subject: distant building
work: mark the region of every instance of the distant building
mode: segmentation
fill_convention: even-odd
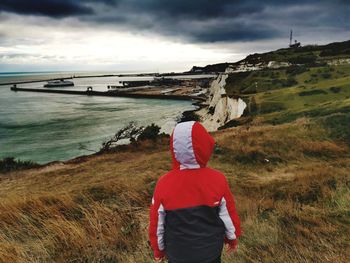
[[[293,32],[291,29],[290,34],[290,40],[289,47],[292,48],[297,48],[301,46],[301,43],[296,40],[295,39],[293,44]]]

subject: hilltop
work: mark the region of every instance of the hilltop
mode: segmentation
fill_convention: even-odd
[[[246,66],[253,70],[259,69],[265,67],[272,68],[280,66],[284,66],[306,64],[310,66],[315,65],[319,65],[327,63],[343,64],[344,63],[349,64],[350,54],[350,40],[342,42],[336,42],[325,45],[311,45],[295,48],[284,48],[269,52],[258,54],[260,53],[251,54],[244,59],[237,62],[228,63],[228,62],[209,65],[202,67],[195,66],[188,72],[201,72],[205,73],[222,72],[231,72],[237,70],[242,70],[242,66]]]
[[[245,117],[238,121],[234,120],[225,124],[222,128],[236,126],[256,118],[266,123],[275,124],[290,122],[302,117],[311,118],[327,128],[331,133],[332,138],[350,142],[349,128],[350,118],[350,41],[346,41],[322,46],[308,46],[297,48],[282,49],[267,53],[250,55],[245,59],[236,63],[226,63],[217,65],[226,65],[225,72],[221,73],[226,78],[223,87],[227,96],[233,98],[239,97],[246,102],[247,108],[244,113]],[[207,112],[215,112],[215,108],[207,108]]]
[[[228,121],[219,130],[212,133],[217,144],[209,166],[225,173],[236,198],[237,208],[242,221],[243,234],[236,254],[224,254],[223,262],[346,262],[350,255],[349,240],[350,164],[350,86],[349,41],[321,46],[305,47],[298,49],[284,49],[258,55],[254,54],[237,63],[223,63],[225,69],[222,75],[227,75],[222,84],[228,97],[243,99],[247,105],[242,118]],[[43,167],[14,171],[0,176],[0,262],[152,262],[147,240],[148,209],[155,184],[159,177],[171,168],[171,158],[169,150],[169,138],[163,136],[154,140],[144,141],[117,148],[109,153],[83,157],[63,163],[54,163]],[[299,61],[312,53],[317,59]],[[298,63],[291,63],[287,58],[298,57]],[[214,109],[207,105],[202,108],[213,113]]]

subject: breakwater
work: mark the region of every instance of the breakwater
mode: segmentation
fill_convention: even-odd
[[[92,96],[115,97],[139,98],[159,99],[176,100],[204,100],[201,98],[196,96],[182,95],[178,95],[150,94],[130,93],[110,91],[95,91],[89,88],[85,91],[69,90],[47,89],[37,88],[20,88],[13,86],[10,90],[17,92],[28,92],[51,93],[61,94],[78,95]]]

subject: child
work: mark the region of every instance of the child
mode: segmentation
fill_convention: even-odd
[[[150,210],[149,238],[156,260],[162,260],[166,256],[171,263],[213,263],[220,262],[224,241],[228,244],[230,249],[234,250],[237,245],[237,239],[241,234],[239,218],[236,211],[234,200],[225,176],[221,173],[206,166],[214,147],[214,140],[200,123],[192,121],[180,123],[176,126],[171,137],[170,147],[173,159],[173,169],[158,180],[154,193]]]

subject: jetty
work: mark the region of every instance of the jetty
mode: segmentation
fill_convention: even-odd
[[[86,91],[80,90],[81,91],[75,90],[50,89],[36,88],[20,88],[15,85],[13,85],[10,89],[15,92],[31,92],[46,93],[59,94],[78,95],[93,96],[116,97],[140,98],[156,99],[179,100],[194,100],[201,101],[204,99],[198,96],[184,95],[177,95],[171,94],[167,95],[163,94],[153,94],[131,93],[123,92],[111,90],[107,91],[94,91],[91,87],[87,87]]]

